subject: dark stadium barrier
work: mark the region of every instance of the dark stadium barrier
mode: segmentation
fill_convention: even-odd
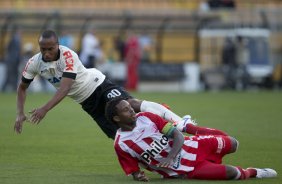
[[[143,63],[139,65],[139,77],[141,81],[179,81],[183,79],[184,79],[185,75],[183,64],[163,64],[159,63],[151,64],[147,63]]]

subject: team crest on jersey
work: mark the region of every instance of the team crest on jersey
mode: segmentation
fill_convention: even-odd
[[[154,158],[156,156],[168,145],[168,142],[169,140],[167,136],[163,135],[161,139],[158,141],[155,140],[155,141],[150,144],[151,148],[150,149],[146,149],[141,155],[142,159],[148,164],[152,163],[151,162],[151,161],[150,157]]]
[[[64,70],[64,68],[60,62],[56,62],[56,67],[58,72],[63,72]]]

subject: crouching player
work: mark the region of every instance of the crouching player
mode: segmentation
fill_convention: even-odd
[[[193,125],[195,136],[185,136],[174,126],[159,116],[148,112],[144,112],[136,114],[133,109],[127,101],[121,98],[117,98],[109,102],[106,107],[106,117],[111,121],[120,127],[116,134],[114,146],[119,162],[126,175],[132,175],[134,180],[143,181],[148,181],[148,179],[143,171],[141,171],[139,166],[141,165],[146,169],[150,171],[157,172],[165,178],[182,178],[193,179],[216,180],[241,180],[251,178],[263,178],[276,177],[277,174],[275,170],[268,168],[265,169],[251,168],[244,169],[240,167],[236,166],[222,164],[222,158],[227,154],[234,153],[238,147],[238,141],[234,138],[227,135],[223,132],[223,134],[213,133],[219,135],[202,135],[198,133],[207,129],[205,128],[196,129],[198,127]],[[181,125],[182,128],[186,126]],[[188,123],[190,127],[192,125]]]

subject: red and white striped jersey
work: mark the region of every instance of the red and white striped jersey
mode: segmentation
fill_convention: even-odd
[[[161,160],[167,156],[171,149],[173,144],[173,139],[167,137],[164,133],[164,128],[168,123],[167,121],[156,115],[148,112],[142,112],[137,115],[136,127],[131,131],[121,131],[121,129],[118,130],[116,135],[115,142],[115,149],[120,163],[125,173],[128,175],[139,170],[139,165],[141,165],[147,169],[151,171],[156,172],[166,177],[181,175],[194,170],[194,166],[197,158],[198,141],[192,137],[185,137],[185,140],[181,150],[177,156],[175,160],[174,165],[168,168],[161,168],[156,166]]]
[[[35,55],[28,61],[22,74],[25,79],[32,80],[36,75],[40,75],[51,83],[55,88],[59,88],[61,79],[64,73],[66,73],[74,78],[74,82],[68,94],[69,98],[70,97],[79,103],[80,103],[87,99],[104,80],[106,76],[98,70],[94,68],[86,69],[81,62],[78,56],[75,52],[68,48],[60,45],[59,48],[60,52],[60,56],[58,60],[50,62],[44,62],[42,59],[42,55],[43,54],[39,53]]]

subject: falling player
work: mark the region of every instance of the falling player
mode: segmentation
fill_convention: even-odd
[[[40,123],[47,113],[63,100],[66,96],[70,97],[82,106],[83,110],[87,112],[97,123],[107,136],[114,139],[118,126],[107,121],[104,115],[105,103],[112,99],[118,97],[125,97],[134,109],[136,111],[147,111],[155,113],[165,118],[176,122],[182,119],[181,118],[165,107],[157,103],[134,98],[126,91],[121,87],[111,82],[105,75],[95,68],[86,69],[83,65],[75,52],[66,47],[59,45],[58,38],[55,32],[51,30],[45,30],[39,37],[38,41],[40,52],[33,56],[27,63],[22,75],[22,79],[18,87],[17,94],[17,115],[14,127],[14,129],[17,133],[21,133],[22,131],[23,122],[27,120],[27,117],[24,111],[27,90],[36,75],[40,75],[51,83],[57,90],[57,91],[52,98],[40,107],[31,110],[30,122],[37,124]]]

